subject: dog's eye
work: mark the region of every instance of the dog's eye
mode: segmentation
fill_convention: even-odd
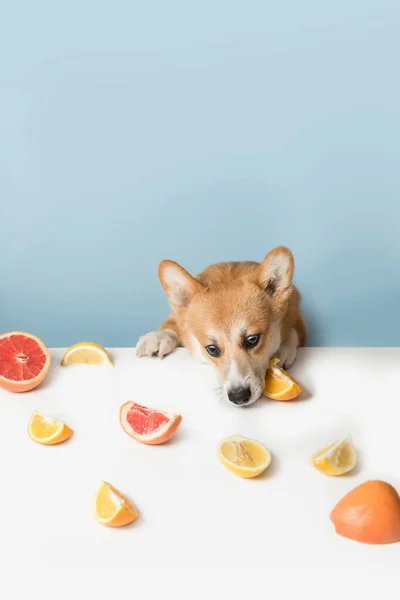
[[[210,356],[215,357],[219,357],[221,353],[218,347],[214,345],[210,345],[206,346],[206,351],[208,352]]]
[[[258,344],[260,336],[258,334],[256,335],[251,335],[245,338],[245,344],[246,348],[252,348],[256,346]]]

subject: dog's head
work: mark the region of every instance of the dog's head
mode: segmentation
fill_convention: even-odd
[[[292,254],[287,248],[279,247],[269,253],[261,264],[244,269],[239,277],[223,277],[219,283],[217,278],[207,288],[177,264],[171,261],[162,261],[159,268],[160,281],[180,326],[185,344],[191,352],[200,356],[210,362],[216,367],[223,392],[229,401],[238,406],[246,406],[256,401],[263,393],[266,374],[270,359],[280,346],[281,338],[281,321],[286,311],[291,291],[294,266]]]

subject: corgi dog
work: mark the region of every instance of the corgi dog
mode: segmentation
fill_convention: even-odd
[[[266,256],[262,263],[250,262],[233,262],[213,264],[195,278],[174,261],[163,260],[159,266],[159,279],[173,311],[171,316],[164,322],[159,331],[149,333],[138,340],[137,356],[157,356],[162,359],[179,346],[184,346],[194,355],[209,362],[216,368],[223,396],[234,405],[243,407],[252,404],[263,394],[265,380],[270,359],[277,356],[283,368],[289,368],[295,360],[297,348],[305,344],[306,329],[300,306],[300,294],[292,282],[294,269],[293,255],[287,247],[277,247]]]

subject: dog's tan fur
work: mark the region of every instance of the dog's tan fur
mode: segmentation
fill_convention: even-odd
[[[137,349],[138,356],[158,354],[162,358],[179,345],[185,346],[194,354],[214,364],[218,372],[222,388],[229,396],[229,390],[232,386],[247,385],[251,388],[251,399],[247,404],[254,401],[262,394],[264,381],[270,358],[275,355],[279,355],[284,366],[289,367],[294,359],[297,346],[305,344],[306,330],[300,307],[300,294],[292,284],[294,267],[293,256],[287,248],[279,247],[269,253],[261,264],[254,262],[219,263],[211,266],[194,278],[180,266],[171,261],[162,261],[159,267],[159,278],[174,313],[163,323],[160,332],[154,332],[140,339]],[[256,348],[244,348],[243,338],[257,333],[260,337]],[[211,344],[217,345],[221,355],[215,359],[207,353],[206,347]]]

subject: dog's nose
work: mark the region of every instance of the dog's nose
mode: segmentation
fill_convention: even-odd
[[[242,405],[247,404],[251,397],[251,391],[250,387],[238,387],[232,389],[228,391],[228,397],[229,401],[236,405]]]

